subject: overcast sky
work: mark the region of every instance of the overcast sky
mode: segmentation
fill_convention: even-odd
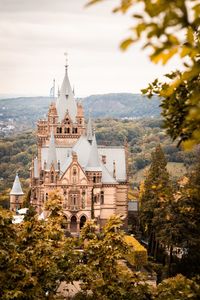
[[[119,42],[129,35],[128,29],[131,25],[132,20],[128,17],[111,13],[111,9],[116,1],[112,0],[89,8],[83,8],[87,0],[0,0],[0,94],[30,95],[48,95],[54,77],[60,86],[64,75],[64,67],[65,61],[64,52],[68,52],[70,83],[75,86],[76,97],[100,93],[117,92],[140,92],[140,89],[146,87],[147,83],[160,76],[172,68],[172,62],[168,67],[156,66],[151,63],[145,53],[141,51],[139,46],[132,47],[129,51],[122,53],[119,49]]]

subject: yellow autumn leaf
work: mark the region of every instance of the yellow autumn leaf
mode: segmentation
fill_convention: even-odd
[[[156,64],[160,62],[164,65],[178,52],[178,48],[177,46],[167,51],[166,49],[163,53],[163,51],[158,54],[154,54],[150,57],[152,62],[156,63]]]
[[[187,30],[186,39],[187,37],[187,42],[192,45],[194,44],[194,32],[192,28],[190,26]]]
[[[134,43],[134,40],[131,38],[129,38],[125,40],[120,44],[120,48],[123,52],[124,51],[133,43]]]

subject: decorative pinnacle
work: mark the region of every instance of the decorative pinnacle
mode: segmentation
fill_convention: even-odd
[[[68,53],[66,52],[64,53],[66,62],[65,61],[65,66],[67,69],[68,65]]]

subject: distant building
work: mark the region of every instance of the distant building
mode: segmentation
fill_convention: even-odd
[[[88,219],[95,218],[98,224],[102,226],[111,215],[115,214],[119,214],[123,216],[126,224],[128,211],[127,194],[128,187],[127,176],[127,147],[112,147],[98,146],[96,140],[92,127],[91,117],[89,119],[86,130],[83,108],[81,104],[76,102],[68,77],[68,69],[66,64],[64,79],[56,101],[50,104],[47,120],[38,120],[37,127],[37,136],[38,156],[32,161],[31,176],[31,204],[40,212],[51,191],[56,190],[62,195],[63,200],[62,204],[67,221],[69,231],[78,233],[80,229]]]

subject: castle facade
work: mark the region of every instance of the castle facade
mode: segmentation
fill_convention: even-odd
[[[82,105],[76,101],[68,77],[68,67],[65,65],[65,74],[61,88],[57,98],[49,107],[48,116],[46,120],[39,120],[37,124],[37,143],[38,155],[32,160],[31,175],[31,204],[36,207],[37,211],[41,212],[50,192],[56,190],[62,195],[62,204],[67,221],[68,230],[77,234],[87,219],[95,218],[97,222],[100,226],[104,225],[107,219],[114,214],[119,214],[123,216],[126,224],[127,214],[127,193],[128,189],[127,168],[127,150],[125,146],[121,147],[112,147],[98,146],[92,126],[90,117],[86,127],[83,109]],[[14,190],[12,190],[12,206],[16,208]]]

